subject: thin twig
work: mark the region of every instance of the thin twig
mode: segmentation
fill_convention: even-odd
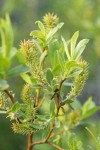
[[[12,104],[14,104],[14,99],[12,93],[6,89],[6,90],[3,91],[8,95],[10,99]]]
[[[51,142],[49,142],[47,143],[58,150],[65,150],[60,147]]]
[[[48,135],[47,136],[45,140],[45,142],[47,142],[51,135],[53,131],[55,126],[54,123],[53,123],[50,130]]]
[[[64,134],[63,133],[67,130],[61,130],[61,131],[55,134],[53,134],[48,138],[50,139],[58,135]]]
[[[67,79],[63,79],[65,80],[62,80],[60,84],[59,89],[56,89],[55,92],[51,98],[52,100],[56,95],[58,103],[57,105],[56,118],[58,116],[60,108],[62,105],[60,105],[60,92],[63,82]],[[54,129],[55,125],[54,122],[51,127],[50,131],[46,138],[45,142],[47,142],[51,135]]]
[[[35,103],[35,107],[39,106],[38,105],[39,98],[40,94],[40,89],[36,89],[36,96]]]
[[[59,93],[63,84],[66,79],[66,78],[62,80],[59,87]]]
[[[46,142],[42,141],[37,141],[35,142],[34,142],[30,145],[33,146],[41,144],[44,144]]]

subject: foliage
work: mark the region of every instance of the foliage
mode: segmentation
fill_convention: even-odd
[[[0,113],[6,113],[10,120],[12,124],[12,128],[15,133],[24,134],[28,135],[29,140],[34,135],[40,132],[42,133],[42,138],[38,141],[33,141],[33,143],[28,143],[28,150],[31,150],[33,146],[39,144],[43,144],[47,143],[56,149],[61,150],[68,148],[69,150],[84,149],[82,145],[82,141],[78,141],[76,134],[73,133],[75,128],[79,125],[84,122],[85,119],[100,109],[100,107],[96,106],[90,97],[83,106],[80,103],[76,98],[81,92],[88,77],[88,63],[82,58],[82,54],[89,40],[88,39],[84,39],[78,42],[79,31],[75,32],[74,34],[68,42],[62,37],[64,36],[59,37],[57,33],[64,24],[57,21],[59,20],[57,16],[49,13],[43,17],[43,22],[39,21],[35,22],[37,23],[39,29],[34,30],[30,33],[31,39],[22,41],[20,44],[20,49],[17,51],[12,48],[13,44],[13,33],[10,20],[8,15],[5,20],[1,19],[1,27],[0,25],[1,33],[1,39],[2,43],[0,51],[1,62],[2,64],[0,68]],[[18,101],[14,102],[14,94],[8,90],[7,78],[20,75],[25,82],[21,94],[21,102]],[[10,69],[12,58],[15,56],[16,56],[21,64]],[[61,141],[65,136],[66,142],[65,140],[66,145],[63,146]],[[44,105],[48,104],[48,109],[45,110]],[[67,89],[65,94],[63,88]],[[48,132],[44,132],[45,129]]]

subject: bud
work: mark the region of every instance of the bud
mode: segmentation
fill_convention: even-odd
[[[49,13],[47,14],[43,17],[43,21],[45,25],[48,29],[52,29],[53,28],[58,24],[59,18],[58,19],[57,15],[55,15],[52,13],[53,14]]]

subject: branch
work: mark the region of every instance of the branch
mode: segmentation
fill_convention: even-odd
[[[38,144],[48,144],[57,149],[58,150],[65,150],[63,149],[59,146],[58,146],[55,144],[51,142],[39,141],[37,141],[33,143],[32,142],[31,146],[34,146]]]
[[[58,150],[65,150],[60,147],[51,142],[49,142],[47,143]]]
[[[39,106],[38,105],[39,98],[40,94],[40,89],[36,89],[36,96],[35,103],[35,107]]]
[[[66,79],[66,78],[62,80],[59,87],[59,93],[63,84]]]
[[[48,135],[47,136],[45,140],[45,142],[47,142],[51,135],[53,131],[55,126],[54,123],[53,123],[50,130]]]
[[[3,91],[8,95],[10,99],[12,104],[14,104],[14,99],[12,93],[6,89],[6,90]]]
[[[29,134],[28,137],[28,150],[32,150],[32,140],[33,134]]]
[[[9,96],[9,97],[13,106],[14,102],[15,103],[12,93],[6,89],[6,90],[3,91]],[[17,120],[20,124],[21,122],[19,118],[18,117]]]
[[[30,145],[33,146],[40,144],[44,144],[46,142],[42,141],[37,141],[35,142],[34,142]]]
[[[63,133],[67,130],[61,130],[61,131],[57,133],[50,136],[49,139],[50,139],[58,135],[64,134]]]

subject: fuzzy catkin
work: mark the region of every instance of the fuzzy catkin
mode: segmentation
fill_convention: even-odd
[[[67,96],[67,99],[73,99],[77,97],[77,95],[78,97],[81,92],[83,88],[88,77],[88,64],[87,63],[83,61],[83,63],[81,60],[80,65],[83,69],[83,71],[77,76],[75,78],[73,82],[73,85],[70,92]]]

